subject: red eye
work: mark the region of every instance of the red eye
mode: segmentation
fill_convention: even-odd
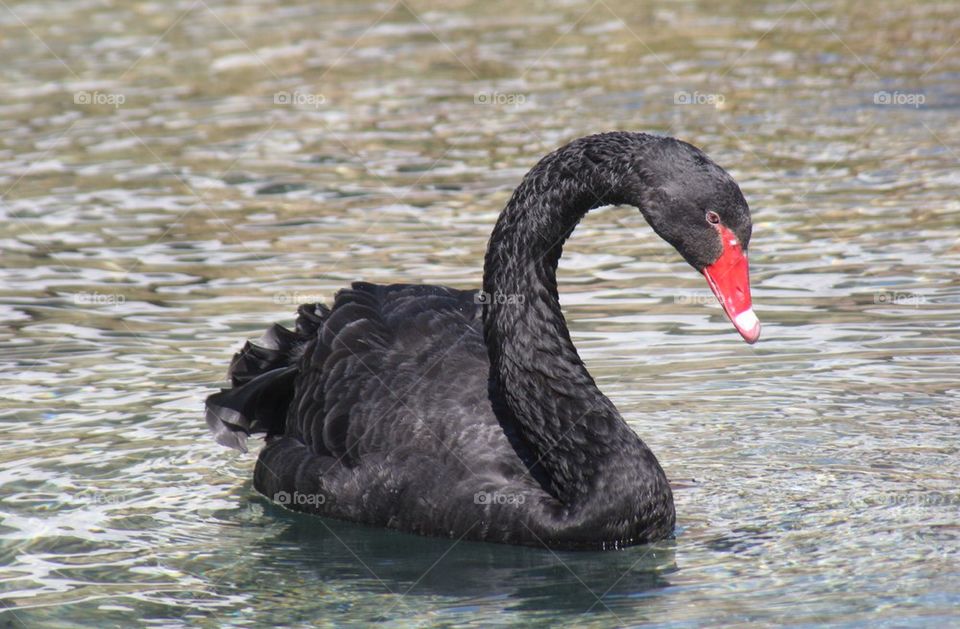
[[[716,224],[720,223],[720,216],[716,212],[712,211],[708,211],[706,214],[706,218],[708,222],[712,224]]]

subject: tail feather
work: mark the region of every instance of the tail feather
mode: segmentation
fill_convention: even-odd
[[[293,355],[301,340],[296,333],[278,324],[274,324],[257,342],[247,342],[241,350],[233,358],[227,374],[233,387],[239,387],[244,385],[260,375],[272,370],[289,364],[289,360]]]
[[[321,304],[304,304],[299,307],[295,330],[289,330],[278,324],[273,325],[257,343],[247,342],[241,351],[234,356],[228,374],[232,387],[211,395],[206,399],[206,421],[216,441],[222,445],[246,452],[246,438],[252,434],[264,433],[269,437],[284,434],[287,411],[293,396],[299,360],[309,342],[316,338],[330,310]]]

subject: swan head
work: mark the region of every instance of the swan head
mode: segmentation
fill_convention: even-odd
[[[645,143],[632,168],[636,192],[630,202],[638,207],[655,232],[674,247],[693,268],[702,274],[736,329],[748,343],[756,343],[760,334],[760,323],[753,311],[750,290],[747,251],[752,231],[752,225],[749,208],[738,185],[730,175],[694,146],[672,138],[659,138],[657,142]]]

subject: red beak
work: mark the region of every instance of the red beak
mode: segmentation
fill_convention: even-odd
[[[753,344],[759,339],[761,328],[760,322],[752,309],[747,258],[737,237],[723,225],[717,223],[716,227],[722,239],[723,247],[720,257],[712,264],[706,267],[703,272],[711,289],[721,304],[727,316],[747,343]]]

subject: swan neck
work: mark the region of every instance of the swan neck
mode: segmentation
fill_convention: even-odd
[[[614,405],[602,394],[584,365],[572,341],[558,298],[556,272],[563,245],[583,216],[592,208],[618,202],[621,196],[617,186],[615,169],[591,159],[583,168],[568,155],[552,160],[550,155],[528,174],[501,214],[488,246],[484,274],[484,332],[491,365],[491,393],[497,414],[515,448],[538,479],[554,496],[569,504],[583,499],[595,484],[597,472],[615,451],[632,452],[639,440],[622,419]]]

